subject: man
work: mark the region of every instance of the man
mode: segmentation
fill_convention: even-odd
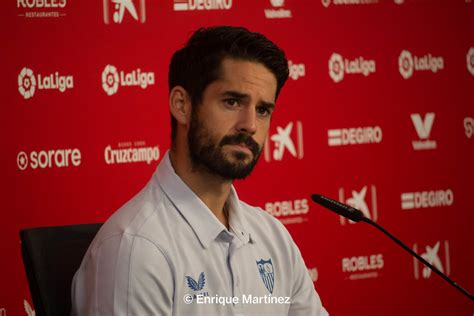
[[[260,34],[236,27],[213,27],[196,31],[183,49],[177,51],[172,58],[169,71],[169,104],[172,121],[172,148],[163,158],[151,180],[141,192],[110,217],[95,238],[73,280],[72,292],[73,314],[82,315],[327,315],[315,290],[299,251],[287,231],[281,223],[263,211],[240,201],[232,185],[233,179],[242,179],[249,175],[260,155],[268,130],[276,99],[288,76],[287,61],[282,50]]]

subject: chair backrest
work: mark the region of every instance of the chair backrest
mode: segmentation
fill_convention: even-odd
[[[43,316],[69,315],[71,308],[71,285],[74,274],[81,264],[82,259],[90,244],[102,224],[83,224],[79,225],[47,227],[24,229],[20,231],[21,248],[24,265],[36,315]]]

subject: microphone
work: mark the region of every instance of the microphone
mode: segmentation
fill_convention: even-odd
[[[363,221],[375,227],[381,231],[400,246],[407,251],[417,259],[424,264],[450,284],[460,291],[465,295],[472,301],[474,301],[474,296],[468,292],[451,279],[446,275],[415,252],[394,236],[387,231],[381,226],[364,216],[362,212],[352,207],[321,195],[317,194],[312,194],[311,197],[313,201],[330,210],[346,218],[355,222]]]

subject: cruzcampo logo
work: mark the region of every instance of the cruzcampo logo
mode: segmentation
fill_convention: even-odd
[[[267,260],[265,260],[261,259],[260,261],[256,261],[258,269],[259,272],[262,280],[265,286],[270,293],[271,294],[273,293],[274,283],[274,270],[271,258]]]
[[[195,291],[199,291],[203,289],[205,285],[205,275],[202,271],[197,282],[191,277],[190,276],[186,276],[187,283],[190,288]]]

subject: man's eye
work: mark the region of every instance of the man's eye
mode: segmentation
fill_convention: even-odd
[[[261,116],[267,116],[271,115],[271,111],[266,107],[258,107],[257,110],[257,114]]]
[[[238,100],[234,99],[229,99],[225,100],[225,103],[228,105],[233,107],[238,105]]]

